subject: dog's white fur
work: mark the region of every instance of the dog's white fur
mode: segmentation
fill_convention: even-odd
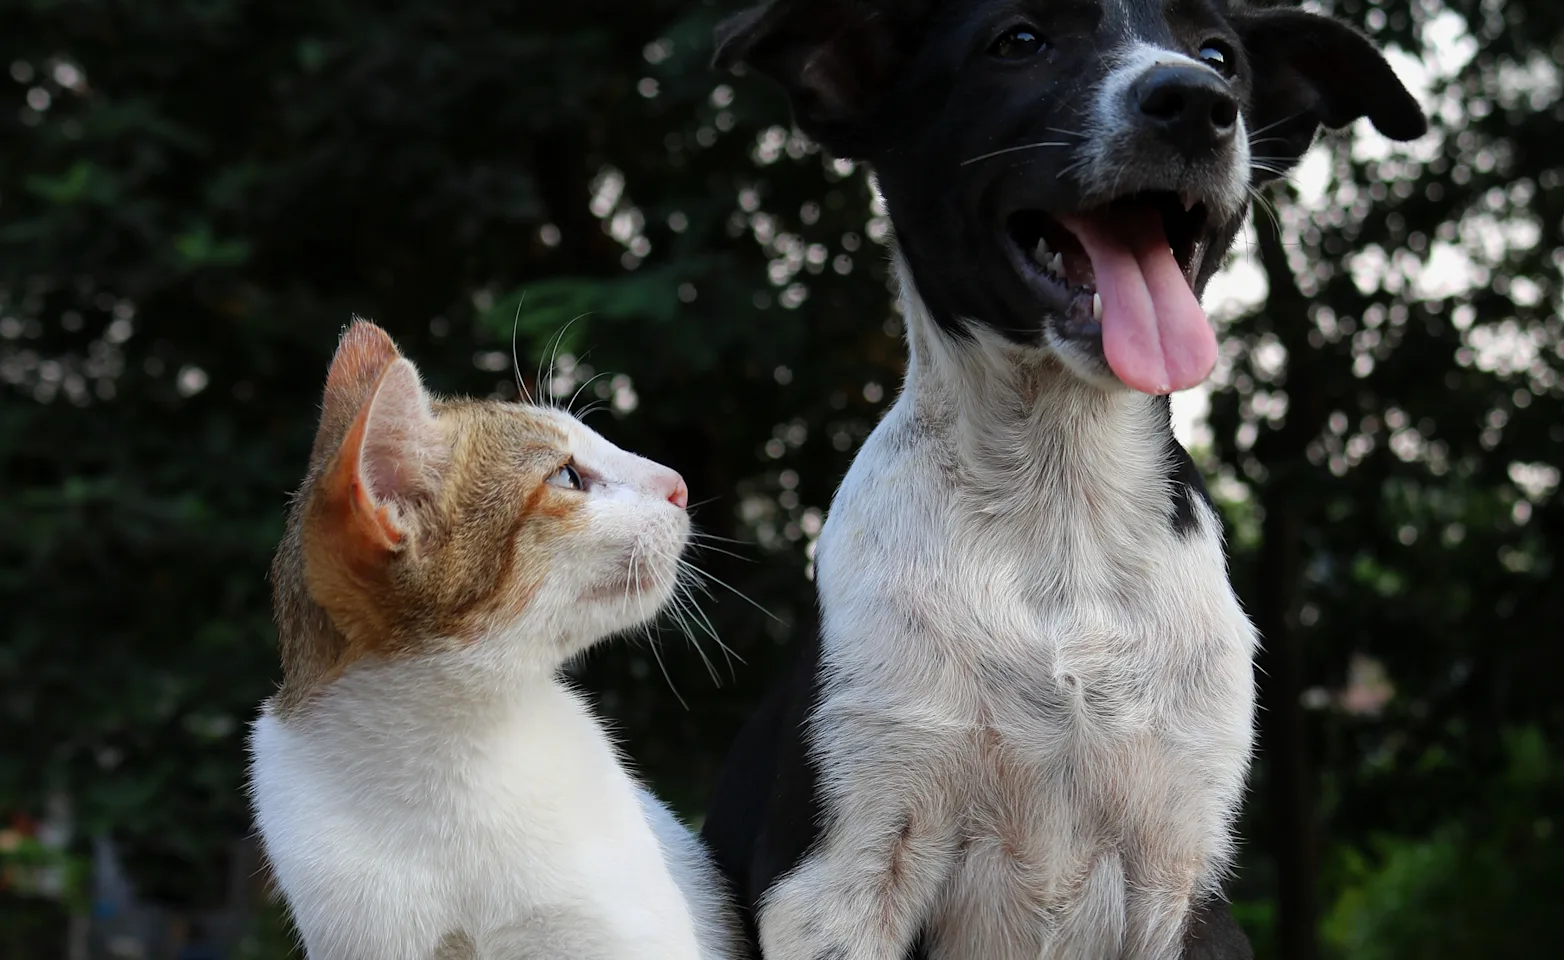
[[[521,618],[470,644],[452,645],[415,661],[355,664],[303,708],[280,717],[269,704],[252,728],[252,797],[265,850],[311,960],[717,960],[738,955],[736,925],[720,881],[699,842],[629,774],[601,723],[556,673],[565,659],[610,633],[643,622],[666,602],[689,527],[685,512],[667,503],[670,471],[619,449],[564,414],[557,414],[579,463],[595,475],[584,531],[565,547]],[[624,565],[627,551],[657,582],[656,589],[596,598],[594,587]]]
[[[1196,529],[1181,535],[1172,528],[1168,451],[1158,400],[1125,389],[1107,390],[1068,373],[1046,350],[1013,346],[974,324],[972,340],[957,341],[937,329],[898,258],[911,361],[904,391],[860,451],[833,503],[817,554],[822,611],[822,691],[810,730],[827,819],[816,848],[766,895],[758,920],[766,960],[894,960],[927,922],[935,957],[994,960],[1167,960],[1178,955],[1192,899],[1215,894],[1231,854],[1230,825],[1239,807],[1252,746],[1254,632],[1229,586],[1218,519],[1196,498]]]

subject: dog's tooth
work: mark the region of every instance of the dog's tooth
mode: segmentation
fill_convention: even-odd
[[[1039,237],[1034,253],[1034,259],[1040,265],[1047,265],[1049,258],[1050,252],[1045,239]]]
[[[1063,272],[1062,253],[1055,253],[1047,264],[1047,269],[1057,277],[1063,277]]]
[[[1185,194],[1181,199],[1186,213],[1192,210],[1198,201],[1193,194]]]
[[[1092,309],[1094,319],[1100,322],[1103,315],[1103,301],[1100,293],[1094,293],[1092,300]]]

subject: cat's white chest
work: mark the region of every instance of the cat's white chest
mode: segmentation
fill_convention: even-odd
[[[254,799],[266,852],[315,960],[367,958],[426,960],[450,942],[472,943],[475,958],[506,954],[506,943],[552,944],[563,955],[594,957],[648,956],[693,958],[698,955],[692,921],[639,805],[635,786],[619,767],[611,746],[583,706],[567,691],[551,686],[532,691],[525,708],[477,732],[465,722],[443,725],[428,716],[401,715],[381,698],[323,719],[284,723],[268,712],[257,721],[252,738]]]

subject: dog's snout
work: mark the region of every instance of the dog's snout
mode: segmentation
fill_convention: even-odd
[[[1201,66],[1164,64],[1147,69],[1132,85],[1131,93],[1139,122],[1187,156],[1194,156],[1229,142],[1235,135],[1238,112],[1238,101],[1227,83],[1213,71]]]

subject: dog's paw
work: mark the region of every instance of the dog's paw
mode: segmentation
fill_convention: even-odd
[[[769,960],[902,960],[895,944],[884,942],[883,934],[862,910],[861,898],[835,896],[806,881],[805,875],[795,874],[774,888],[761,910],[758,924],[763,956]]]

